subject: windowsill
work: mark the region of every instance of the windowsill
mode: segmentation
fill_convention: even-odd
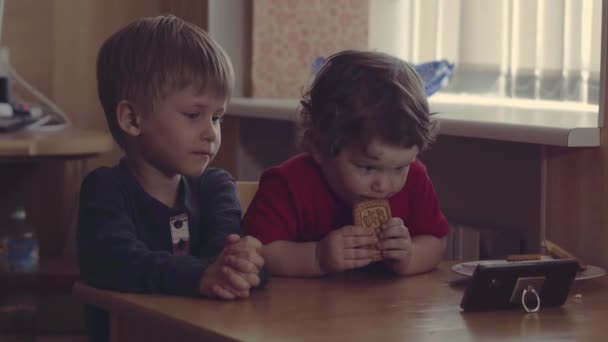
[[[432,112],[438,112],[435,116],[440,121],[440,134],[446,135],[546,145],[574,147],[591,147],[600,145],[600,131],[597,112],[572,111],[568,110],[517,108],[501,105],[479,105],[446,103],[434,101],[432,97],[429,99]],[[298,100],[293,99],[233,98],[229,104],[227,114],[240,117],[282,120],[295,120]]]

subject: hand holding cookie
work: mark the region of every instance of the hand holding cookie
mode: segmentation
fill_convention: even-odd
[[[378,240],[376,236],[369,230],[362,227],[349,225],[333,231],[317,243],[316,257],[320,269],[323,274],[343,271],[349,269],[362,267],[370,263],[374,260],[380,258],[380,253],[377,249],[365,247],[377,244]]]
[[[378,234],[378,247],[381,252],[383,259],[398,261],[403,261],[407,259],[411,256],[412,248],[412,242],[409,231],[400,218],[392,218],[383,224],[381,231]]]
[[[355,225],[364,227],[372,231],[378,238],[378,242],[375,246],[381,253],[380,257],[373,261],[377,261],[384,259],[396,261],[402,261],[407,259],[411,255],[412,243],[409,231],[400,218],[392,218],[389,201],[385,200],[371,200],[358,203],[354,208],[353,211]]]

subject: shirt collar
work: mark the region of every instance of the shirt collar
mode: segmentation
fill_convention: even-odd
[[[159,206],[171,212],[183,212],[185,209],[189,214],[193,214],[195,210],[192,188],[185,176],[181,176],[178,192],[178,205],[174,208],[170,208],[146,192],[128,167],[125,159],[124,158],[120,160],[119,166],[120,172],[123,176],[130,191],[134,192],[138,197],[143,199],[146,206],[150,206],[152,208],[159,208]]]

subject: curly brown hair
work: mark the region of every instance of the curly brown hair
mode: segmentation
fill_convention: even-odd
[[[233,84],[233,70],[229,58],[222,48],[202,29],[173,15],[164,15],[137,19],[109,37],[100,48],[97,58],[97,75],[98,95],[106,116],[109,128],[116,142],[123,148],[125,143],[124,135],[117,122],[116,109],[119,102],[123,100],[131,101],[145,111],[151,111],[156,103],[174,91],[183,89],[191,85],[197,86],[202,91],[213,91],[219,98],[229,98]]]
[[[316,151],[327,157],[335,157],[344,146],[354,143],[366,146],[373,139],[379,139],[386,144],[410,148],[417,146],[421,151],[427,149],[434,139],[435,133],[435,122],[430,119],[429,107],[421,80],[413,68],[406,62],[390,55],[378,52],[349,50],[337,53],[329,57],[314,79],[310,87],[303,97],[299,111],[299,135],[301,148],[309,152]]]

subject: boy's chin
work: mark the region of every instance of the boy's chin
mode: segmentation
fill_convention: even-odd
[[[201,176],[208,166],[208,162],[203,165],[199,165],[195,167],[190,167],[184,168],[180,171],[183,176],[192,177],[197,177]]]
[[[203,170],[199,172],[182,172],[181,175],[190,178],[195,178],[201,176],[204,170]]]

